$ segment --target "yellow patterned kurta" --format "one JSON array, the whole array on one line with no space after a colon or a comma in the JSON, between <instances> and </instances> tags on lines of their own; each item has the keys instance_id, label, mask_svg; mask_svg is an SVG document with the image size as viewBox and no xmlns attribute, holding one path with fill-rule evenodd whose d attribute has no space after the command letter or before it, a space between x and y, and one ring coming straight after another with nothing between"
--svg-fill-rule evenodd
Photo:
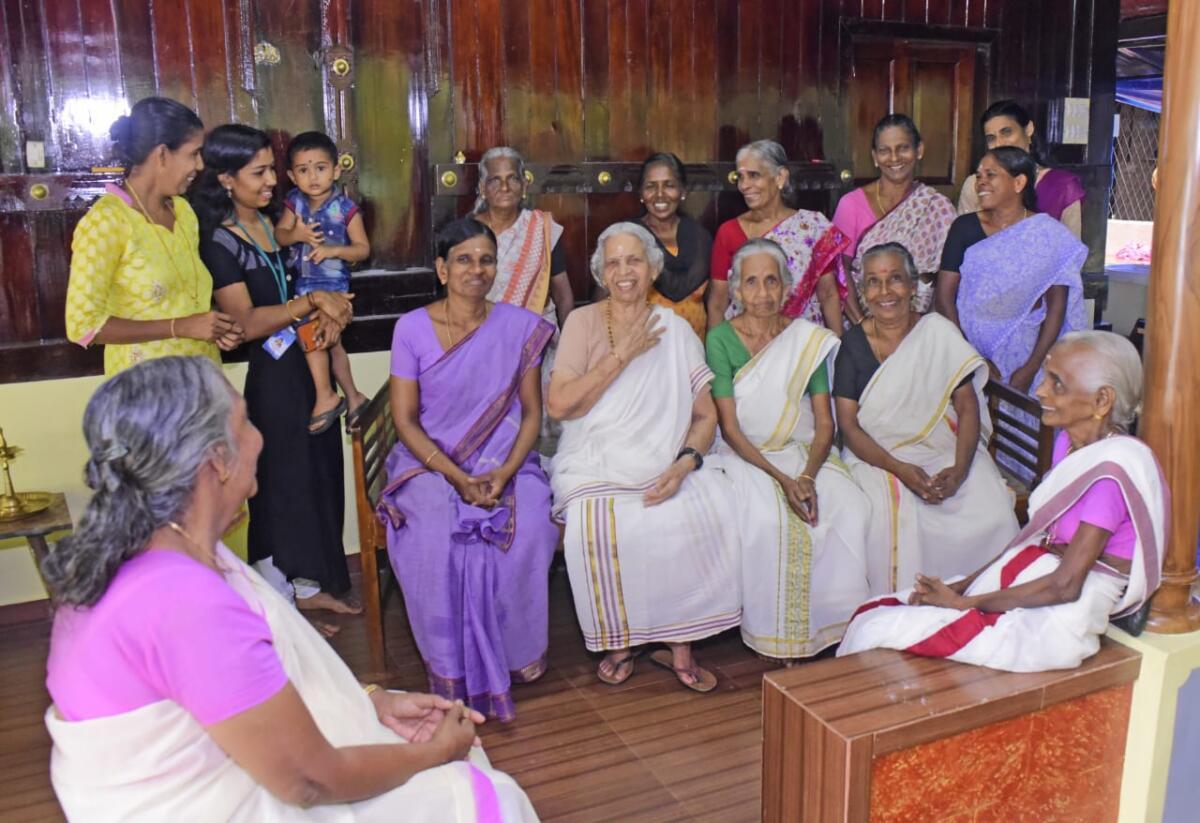
<instances>
[{"instance_id":1,"label":"yellow patterned kurta","mask_svg":"<svg viewBox=\"0 0 1200 823\"><path fill-rule=\"evenodd\" d=\"M80 221L73 234L70 273L66 303L66 331L69 339L87 347L109 317L137 320L159 320L184 317L211 309L212 279L199 256L199 231L197 218L187 201L180 197L173 198L176 220L173 232L150 222L116 193L103 194ZM219 350L213 342L176 338L132 344L109 344L105 346L105 375L112 375L144 359L172 355L202 355L220 363Z\"/></svg>"}]
</instances>

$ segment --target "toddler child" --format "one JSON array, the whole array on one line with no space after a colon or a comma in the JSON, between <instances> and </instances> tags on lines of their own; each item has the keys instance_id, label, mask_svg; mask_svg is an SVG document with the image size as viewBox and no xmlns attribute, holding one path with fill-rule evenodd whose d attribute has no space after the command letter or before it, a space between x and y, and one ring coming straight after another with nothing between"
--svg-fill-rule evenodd
<instances>
[{"instance_id":1,"label":"toddler child","mask_svg":"<svg viewBox=\"0 0 1200 823\"><path fill-rule=\"evenodd\" d=\"M288 176L295 186L286 196L284 211L275 229L276 239L281 245L291 246L293 269L297 274L296 295L301 296L314 291L349 292L350 264L369 258L370 246L358 207L337 184L341 171L335 144L326 134L306 131L292 139L287 149ZM348 354L340 343L330 349L307 352L306 357L317 392L309 426L310 434L325 432L349 406L346 428L352 428L369 399L354 386ZM340 399L330 379L330 371L346 397Z\"/></svg>"}]
</instances>

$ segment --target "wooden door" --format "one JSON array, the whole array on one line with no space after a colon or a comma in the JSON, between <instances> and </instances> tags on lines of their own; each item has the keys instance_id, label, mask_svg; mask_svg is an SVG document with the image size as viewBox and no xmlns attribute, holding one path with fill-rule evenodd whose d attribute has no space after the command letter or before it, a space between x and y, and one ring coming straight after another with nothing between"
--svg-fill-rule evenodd
<instances>
[{"instance_id":1,"label":"wooden door","mask_svg":"<svg viewBox=\"0 0 1200 823\"><path fill-rule=\"evenodd\" d=\"M922 134L926 152L917 172L920 180L948 192L955 190L972 170L972 151L977 111L982 102L976 99L979 43L925 41L863 37L852 40L850 72L847 81L847 113L851 138L850 158L855 178L859 185L877 177L870 153L873 125L887 113L905 113L912 117Z\"/></svg>"}]
</instances>

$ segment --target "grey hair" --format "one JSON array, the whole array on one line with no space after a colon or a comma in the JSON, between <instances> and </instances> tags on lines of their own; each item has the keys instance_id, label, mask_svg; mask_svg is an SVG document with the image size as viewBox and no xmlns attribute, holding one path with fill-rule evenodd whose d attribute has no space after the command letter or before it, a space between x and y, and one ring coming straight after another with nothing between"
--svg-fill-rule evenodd
<instances>
[{"instance_id":1,"label":"grey hair","mask_svg":"<svg viewBox=\"0 0 1200 823\"><path fill-rule=\"evenodd\" d=\"M82 426L90 455L85 467L85 483L94 491L73 535L59 542L42 563L42 574L56 606L91 606L103 595L122 563L142 552L154 531L180 517L191 499L201 465L221 446L233 453L235 447L230 418L236 395L218 366L204 357L175 357L155 358L136 365L104 382L89 400Z\"/></svg>"},{"instance_id":2,"label":"grey hair","mask_svg":"<svg viewBox=\"0 0 1200 823\"><path fill-rule=\"evenodd\" d=\"M1066 333L1054 346L1076 345L1086 348L1094 356L1087 358L1088 366L1084 375L1080 375L1088 391L1094 392L1107 385L1113 390L1115 398L1111 412L1111 423L1119 430L1128 434L1131 424L1142 412L1143 376L1143 366L1137 350L1128 339L1112 332L1093 330Z\"/></svg>"},{"instance_id":3,"label":"grey hair","mask_svg":"<svg viewBox=\"0 0 1200 823\"><path fill-rule=\"evenodd\" d=\"M786 254L780 245L771 239L759 237L747 241L737 250L732 259L728 287L730 292L734 292L740 285L742 265L745 259L756 254L768 254L776 261L780 276L784 283L785 291L790 289L794 279L790 269Z\"/></svg>"},{"instance_id":4,"label":"grey hair","mask_svg":"<svg viewBox=\"0 0 1200 823\"><path fill-rule=\"evenodd\" d=\"M758 157L767 167L772 175L776 174L781 170L788 171L788 178L781 190L786 197L794 192L794 186L788 169L788 159L786 151L780 143L769 139L762 139L754 141L743 146L736 152L735 163L740 161L745 154L751 153Z\"/></svg>"},{"instance_id":5,"label":"grey hair","mask_svg":"<svg viewBox=\"0 0 1200 823\"><path fill-rule=\"evenodd\" d=\"M919 273L911 254L905 246L896 242L889 242L870 247L863 255L861 264L864 275L869 261L875 257L890 254L898 257L911 285L916 286L919 281Z\"/></svg>"},{"instance_id":6,"label":"grey hair","mask_svg":"<svg viewBox=\"0 0 1200 823\"><path fill-rule=\"evenodd\" d=\"M513 161L519 179L523 186L526 179L525 175L526 170L524 157L516 150L508 146L499 146L491 148L484 152L479 162L479 191L472 213L481 214L487 210L487 203L483 195L482 191L489 169L489 163L498 159L508 159Z\"/></svg>"},{"instance_id":7,"label":"grey hair","mask_svg":"<svg viewBox=\"0 0 1200 823\"><path fill-rule=\"evenodd\" d=\"M603 288L608 288L603 279L604 263L604 246L608 239L619 234L628 234L638 239L642 246L652 273L652 277L656 278L663 268L664 256L651 232L639 223L625 221L613 224L603 230L597 239L595 249L590 260L590 270L595 281Z\"/></svg>"}]
</instances>

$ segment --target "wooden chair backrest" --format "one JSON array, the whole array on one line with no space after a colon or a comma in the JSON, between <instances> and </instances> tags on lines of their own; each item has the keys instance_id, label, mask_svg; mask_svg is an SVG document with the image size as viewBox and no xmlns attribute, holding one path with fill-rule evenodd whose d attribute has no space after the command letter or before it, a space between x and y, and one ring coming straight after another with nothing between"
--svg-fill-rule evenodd
<instances>
[{"instance_id":1,"label":"wooden chair backrest","mask_svg":"<svg viewBox=\"0 0 1200 823\"><path fill-rule=\"evenodd\" d=\"M369 403L365 411L360 415L358 428L351 433L357 511L361 551L386 550L386 531L376 514L376 507L387 480L385 467L386 459L397 439L390 407L389 384L385 383Z\"/></svg>"},{"instance_id":2,"label":"wooden chair backrest","mask_svg":"<svg viewBox=\"0 0 1200 823\"><path fill-rule=\"evenodd\" d=\"M386 460L397 438L390 407L390 385L386 382L371 400L359 419L357 428L351 432L356 505L360 542L361 580L368 649L371 663L371 678L376 679L386 678L389 668L384 630L377 554L387 549L387 530L376 514L376 508L387 481Z\"/></svg>"},{"instance_id":3,"label":"wooden chair backrest","mask_svg":"<svg viewBox=\"0 0 1200 823\"><path fill-rule=\"evenodd\" d=\"M1041 407L1036 399L1003 383L990 381L984 389L993 425L993 433L987 448L994 460L1000 453L1014 461L1032 475L1032 480L1027 483L1002 466L998 467L1016 493L1016 510L1021 523L1026 520L1029 493L1037 486L1051 466L1053 450L1053 429L1038 423L1036 427L1013 413L1014 408L1040 421Z\"/></svg>"}]
</instances>

